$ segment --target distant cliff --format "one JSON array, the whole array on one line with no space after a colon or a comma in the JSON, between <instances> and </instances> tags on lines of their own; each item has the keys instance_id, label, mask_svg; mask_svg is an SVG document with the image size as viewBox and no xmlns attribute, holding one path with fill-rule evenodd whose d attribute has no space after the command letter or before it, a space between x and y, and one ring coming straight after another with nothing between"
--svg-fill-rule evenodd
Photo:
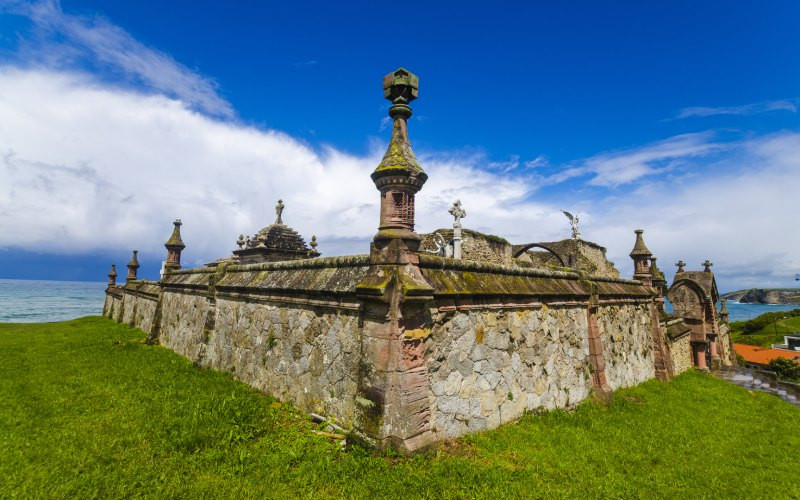
<instances>
[{"instance_id":1,"label":"distant cliff","mask_svg":"<svg viewBox=\"0 0 800 500\"><path fill-rule=\"evenodd\" d=\"M750 289L731 292L723 295L720 297L736 302L758 304L800 304L800 289Z\"/></svg>"}]
</instances>

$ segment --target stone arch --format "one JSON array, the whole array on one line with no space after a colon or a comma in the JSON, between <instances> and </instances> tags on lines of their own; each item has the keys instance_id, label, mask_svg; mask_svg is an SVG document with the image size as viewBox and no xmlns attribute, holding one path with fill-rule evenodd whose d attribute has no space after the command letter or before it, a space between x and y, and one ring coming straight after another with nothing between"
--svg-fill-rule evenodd
<instances>
[{"instance_id":1,"label":"stone arch","mask_svg":"<svg viewBox=\"0 0 800 500\"><path fill-rule=\"evenodd\" d=\"M562 268L563 267L568 267L561 256L556 252L552 249L545 245L538 243L529 243L531 244L517 245L514 246L514 252L512 256L514 259L519 257L528 250L532 248L540 248L545 250L555 256L558 260Z\"/></svg>"}]
</instances>

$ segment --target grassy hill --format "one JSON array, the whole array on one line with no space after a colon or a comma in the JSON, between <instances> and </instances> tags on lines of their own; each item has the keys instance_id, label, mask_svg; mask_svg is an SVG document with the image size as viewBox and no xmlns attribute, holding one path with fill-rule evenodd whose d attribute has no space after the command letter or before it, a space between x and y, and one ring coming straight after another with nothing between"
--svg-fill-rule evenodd
<instances>
[{"instance_id":1,"label":"grassy hill","mask_svg":"<svg viewBox=\"0 0 800 500\"><path fill-rule=\"evenodd\" d=\"M791 311L783 311L766 313L747 321L731 322L731 337L734 342L765 347L769 347L774 343L782 343L784 335L791 335L800 330L800 309L795 309Z\"/></svg>"},{"instance_id":2,"label":"grassy hill","mask_svg":"<svg viewBox=\"0 0 800 500\"><path fill-rule=\"evenodd\" d=\"M312 433L318 427L290 406L267 397L221 373L196 369L190 362L162 347L143 345L144 333L102 318L91 317L63 323L0 326L0 497L264 497L529 497L534 496L613 497L799 497L800 435L796 432L800 409L769 395L750 392L704 374L689 372L668 383L653 381L616 393L614 403L606 408L588 401L572 413L558 412L526 416L517 423L452 442L424 455L408 458L357 448L342 450L336 441Z\"/></svg>"}]
</instances>

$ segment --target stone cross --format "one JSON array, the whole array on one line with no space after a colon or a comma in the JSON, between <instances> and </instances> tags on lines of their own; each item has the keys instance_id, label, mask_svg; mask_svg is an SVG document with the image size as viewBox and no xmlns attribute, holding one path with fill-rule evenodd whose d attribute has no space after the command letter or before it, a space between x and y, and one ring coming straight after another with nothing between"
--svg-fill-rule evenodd
<instances>
[{"instance_id":1,"label":"stone cross","mask_svg":"<svg viewBox=\"0 0 800 500\"><path fill-rule=\"evenodd\" d=\"M461 219L467 216L466 212L463 208L460 200L456 200L450 208L449 213L454 216L455 220L453 226L455 228L462 228Z\"/></svg>"},{"instance_id":2,"label":"stone cross","mask_svg":"<svg viewBox=\"0 0 800 500\"><path fill-rule=\"evenodd\" d=\"M678 268L677 272L681 272L679 273L685 272L684 266L685 268L686 263L681 260L680 260L676 263L675 264Z\"/></svg>"},{"instance_id":3,"label":"stone cross","mask_svg":"<svg viewBox=\"0 0 800 500\"><path fill-rule=\"evenodd\" d=\"M466 217L466 212L463 208L461 202L457 199L449 209L449 213L454 216L454 221L453 226L454 230L453 243L453 258L458 259L462 259L462 236L461 231L462 227L461 222L462 218Z\"/></svg>"},{"instance_id":4,"label":"stone cross","mask_svg":"<svg viewBox=\"0 0 800 500\"><path fill-rule=\"evenodd\" d=\"M276 219L275 224L279 224L281 225L283 224L282 217L282 213L284 209L285 205L283 203L281 199L279 199L275 207L276 215Z\"/></svg>"},{"instance_id":5,"label":"stone cross","mask_svg":"<svg viewBox=\"0 0 800 500\"><path fill-rule=\"evenodd\" d=\"M707 259L700 265L703 265L704 267L704 271L707 272L711 272L711 271L710 267L714 264Z\"/></svg>"}]
</instances>

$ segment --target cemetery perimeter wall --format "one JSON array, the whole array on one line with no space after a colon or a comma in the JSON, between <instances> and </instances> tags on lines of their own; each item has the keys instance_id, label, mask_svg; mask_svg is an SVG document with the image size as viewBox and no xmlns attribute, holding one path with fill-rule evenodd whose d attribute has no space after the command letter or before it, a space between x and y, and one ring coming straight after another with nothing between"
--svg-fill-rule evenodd
<instances>
[{"instance_id":1,"label":"cemetery perimeter wall","mask_svg":"<svg viewBox=\"0 0 800 500\"><path fill-rule=\"evenodd\" d=\"M420 255L419 270L435 291L424 303L425 327L414 331L395 331L404 351L422 353L423 358L411 378L385 389L413 398L414 413L434 441L498 426L535 409L570 408L594 393L637 384L655 376L654 296L653 289L637 281L587 276L576 272L528 269ZM364 335L366 316L365 299L357 294L357 286L370 271L370 256L361 255L172 271L161 282L133 281L107 291L103 315L140 328L149 334L149 341L160 343L203 367L229 372L238 379L300 409L334 418L343 426L368 434L371 427L384 425L383 436L393 432L383 420L383 399L365 390L374 360ZM392 311L402 307L393 304L385 321L392 323Z\"/></svg>"}]
</instances>

